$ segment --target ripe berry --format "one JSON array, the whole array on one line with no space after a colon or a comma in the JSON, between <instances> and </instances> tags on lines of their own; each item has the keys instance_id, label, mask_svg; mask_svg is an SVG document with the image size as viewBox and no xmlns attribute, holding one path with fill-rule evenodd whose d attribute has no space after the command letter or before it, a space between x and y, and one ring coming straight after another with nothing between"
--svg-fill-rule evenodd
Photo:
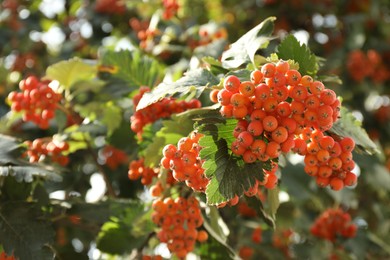
<instances>
[{"instance_id":1,"label":"ripe berry","mask_svg":"<svg viewBox=\"0 0 390 260\"><path fill-rule=\"evenodd\" d=\"M224 84L223 82L224 88L232 93L236 93L240 90L239 89L241 83L238 77L233 75L228 75L224 80Z\"/></svg>"}]
</instances>

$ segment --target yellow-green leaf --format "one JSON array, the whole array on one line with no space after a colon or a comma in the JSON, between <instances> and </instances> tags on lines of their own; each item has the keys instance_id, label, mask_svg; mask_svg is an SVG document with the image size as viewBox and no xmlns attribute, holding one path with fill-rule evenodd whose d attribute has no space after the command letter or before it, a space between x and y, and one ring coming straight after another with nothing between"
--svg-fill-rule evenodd
<instances>
[{"instance_id":1,"label":"yellow-green leaf","mask_svg":"<svg viewBox=\"0 0 390 260\"><path fill-rule=\"evenodd\" d=\"M46 71L45 79L56 80L61 84L61 86L67 89L71 88L73 84L79 81L84 80L89 80L95 77L97 72L97 65L89 63L81 59L76 57L69 60L61 61L48 67Z\"/></svg>"}]
</instances>

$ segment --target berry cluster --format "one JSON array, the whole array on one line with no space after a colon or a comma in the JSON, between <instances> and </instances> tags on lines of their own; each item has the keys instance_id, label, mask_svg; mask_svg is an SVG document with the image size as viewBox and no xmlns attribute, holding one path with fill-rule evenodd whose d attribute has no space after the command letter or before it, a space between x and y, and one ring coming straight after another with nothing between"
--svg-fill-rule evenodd
<instances>
[{"instance_id":1,"label":"berry cluster","mask_svg":"<svg viewBox=\"0 0 390 260\"><path fill-rule=\"evenodd\" d=\"M22 92L18 92L14 91L9 93L8 98L12 103L11 109L16 112L24 111L23 120L33 122L43 129L47 129L49 126L49 122L55 115L55 111L57 108L57 103L62 99L62 95L56 92L48 86L48 82L41 82L34 76L30 76L20 82L19 87Z\"/></svg>"},{"instance_id":2,"label":"berry cluster","mask_svg":"<svg viewBox=\"0 0 390 260\"><path fill-rule=\"evenodd\" d=\"M7 255L3 250L0 254L0 260L14 260L16 259L13 254L11 255Z\"/></svg>"},{"instance_id":3,"label":"berry cluster","mask_svg":"<svg viewBox=\"0 0 390 260\"><path fill-rule=\"evenodd\" d=\"M140 42L139 44L141 49L149 49L148 46L148 42L152 42L154 38L158 31L159 30L155 30L149 29L149 27L150 21L146 20L141 21L137 18L132 18L129 20L129 24L132 29L135 33Z\"/></svg>"},{"instance_id":4,"label":"berry cluster","mask_svg":"<svg viewBox=\"0 0 390 260\"><path fill-rule=\"evenodd\" d=\"M360 82L367 78L371 78L374 82L379 83L383 82L389 79L389 69L383 61L379 53L375 50L370 49L365 53L361 50L355 50L350 52L347 59L347 69L351 77L355 81Z\"/></svg>"},{"instance_id":5,"label":"berry cluster","mask_svg":"<svg viewBox=\"0 0 390 260\"><path fill-rule=\"evenodd\" d=\"M258 244L262 242L262 231L261 227L256 227L258 228L253 229L251 237L253 242Z\"/></svg>"},{"instance_id":6,"label":"berry cluster","mask_svg":"<svg viewBox=\"0 0 390 260\"><path fill-rule=\"evenodd\" d=\"M334 242L339 235L345 238L351 238L356 235L357 227L355 224L351 223L351 216L339 208L335 209L329 209L324 212L316 219L311 228L310 231L314 236Z\"/></svg>"},{"instance_id":7,"label":"berry cluster","mask_svg":"<svg viewBox=\"0 0 390 260\"><path fill-rule=\"evenodd\" d=\"M28 157L31 163L38 162L45 160L46 158L50 158L54 162L58 163L62 166L66 166L69 162L69 157L63 154L65 152L69 149L69 144L64 141L60 142L52 139L53 138L39 138L32 141L27 141L23 142L27 145L27 150L24 155Z\"/></svg>"},{"instance_id":8,"label":"berry cluster","mask_svg":"<svg viewBox=\"0 0 390 260\"><path fill-rule=\"evenodd\" d=\"M292 258L291 245L294 241L293 242L294 231L291 229L282 229L284 230L279 230L273 233L272 240L272 245L282 251L286 258L286 259L290 259Z\"/></svg>"},{"instance_id":9,"label":"berry cluster","mask_svg":"<svg viewBox=\"0 0 390 260\"><path fill-rule=\"evenodd\" d=\"M207 231L197 229L203 224L203 219L199 202L195 197L183 198L185 197L179 197L175 199L169 197L164 199L158 199L154 201L152 206L153 210L152 217L152 221L162 229L157 234L157 236L162 243L167 243L168 249L180 259L184 259L189 252L193 251L194 247L196 241L203 242L207 240L208 236Z\"/></svg>"},{"instance_id":10,"label":"berry cluster","mask_svg":"<svg viewBox=\"0 0 390 260\"><path fill-rule=\"evenodd\" d=\"M166 145L163 149L163 157L161 160L161 164L163 168L172 170L173 177L180 182L185 182L187 186L191 188L196 191L204 192L209 181L207 177L203 174L205 170L202 167L202 162L199 156L199 152L201 148L198 143L199 140L203 135L197 132L192 132L190 137L184 137L179 140L177 146L172 144Z\"/></svg>"},{"instance_id":11,"label":"berry cluster","mask_svg":"<svg viewBox=\"0 0 390 260\"><path fill-rule=\"evenodd\" d=\"M105 145L99 152L99 162L113 170L117 169L119 165L124 163L127 162L127 154L123 151L111 145Z\"/></svg>"},{"instance_id":12,"label":"berry cluster","mask_svg":"<svg viewBox=\"0 0 390 260\"><path fill-rule=\"evenodd\" d=\"M304 171L309 175L315 177L318 186L323 187L329 186L334 190L340 190L345 186L352 186L356 184L357 180L357 176L352 171L355 166L353 159L352 151L355 147L355 143L353 139L349 137L346 137L338 141L334 140L331 136L326 136L321 131L315 130L307 135L301 135L302 139L297 137L296 141L296 145L294 149L300 154L305 156L304 158L305 166Z\"/></svg>"},{"instance_id":13,"label":"berry cluster","mask_svg":"<svg viewBox=\"0 0 390 260\"><path fill-rule=\"evenodd\" d=\"M163 260L163 257L160 255L152 255L154 256L148 255L143 255L142 258L142 260Z\"/></svg>"},{"instance_id":14,"label":"berry cluster","mask_svg":"<svg viewBox=\"0 0 390 260\"><path fill-rule=\"evenodd\" d=\"M200 100L194 99L188 102L184 101L177 101L173 98L165 98L153 104L140 110L134 112L130 119L131 121L131 130L140 135L142 133L144 126L148 124L156 121L161 118L167 118L173 114L182 112L188 109L197 108L201 107ZM150 92L150 88L146 87L141 87L139 93L133 97L134 108L135 109L145 92Z\"/></svg>"},{"instance_id":15,"label":"berry cluster","mask_svg":"<svg viewBox=\"0 0 390 260\"><path fill-rule=\"evenodd\" d=\"M352 151L354 147L354 140L348 137L336 142L332 137L324 135L325 131L329 130L340 115L340 102L337 98L335 92L326 88L322 82L313 80L309 75L302 76L297 70L291 69L288 62L281 60L276 63L266 63L258 70L254 70L249 81L242 81L237 77L233 75L226 77L223 83L223 89L214 89L210 94L211 101L221 104L220 112L223 116L239 119L232 135L237 139L230 144L232 153L243 158L246 163L252 163L258 160L266 161L278 158L280 154L292 151L305 156L305 170L309 175L316 176L318 185L322 187L330 185L334 190L339 190L345 186L353 186L356 182L356 175L351 172L354 167L354 163L352 159ZM277 183L277 178L273 171L265 173L266 177L263 185L268 188L273 188ZM256 194L256 190L250 189L249 194Z\"/></svg>"},{"instance_id":16,"label":"berry cluster","mask_svg":"<svg viewBox=\"0 0 390 260\"><path fill-rule=\"evenodd\" d=\"M224 117L235 117L239 120L233 134L236 138L231 147L233 153L243 157L245 162L251 163L257 160L264 161L278 157L281 152L289 152L294 146L294 136L299 133L305 128L316 128L322 131L330 129L334 121L338 118L340 103L333 90L327 89L320 81L315 81L308 75L302 76L297 70L289 69L289 62L281 61L277 63L268 63L262 66L260 70L256 70L252 72L250 81L240 81L238 77L231 75L225 78L223 90L213 90L210 97L212 101L220 103L222 107L220 111Z\"/></svg>"},{"instance_id":17,"label":"berry cluster","mask_svg":"<svg viewBox=\"0 0 390 260\"><path fill-rule=\"evenodd\" d=\"M196 47L208 45L214 41L227 38L227 30L223 27L218 26L214 24L205 24L201 26L200 26L199 30L197 34L191 35L187 38L187 44L191 49L195 49Z\"/></svg>"},{"instance_id":18,"label":"berry cluster","mask_svg":"<svg viewBox=\"0 0 390 260\"><path fill-rule=\"evenodd\" d=\"M140 178L141 178L141 183L144 185L148 185L152 183L153 179L153 178L158 176L158 169L156 168L151 168L144 165L144 158L142 158L138 160L131 161L129 165L128 178L131 180L136 180Z\"/></svg>"},{"instance_id":19,"label":"berry cluster","mask_svg":"<svg viewBox=\"0 0 390 260\"><path fill-rule=\"evenodd\" d=\"M162 18L165 20L169 20L174 16L175 16L178 11L179 7L177 0L162 0L163 5L164 9L164 11L162 15Z\"/></svg>"},{"instance_id":20,"label":"berry cluster","mask_svg":"<svg viewBox=\"0 0 390 260\"><path fill-rule=\"evenodd\" d=\"M245 245L244 245L239 248L239 255L241 259L246 260L252 259L252 257L254 254L254 249L252 247Z\"/></svg>"},{"instance_id":21,"label":"berry cluster","mask_svg":"<svg viewBox=\"0 0 390 260\"><path fill-rule=\"evenodd\" d=\"M97 13L112 14L124 14L126 11L126 5L124 1L120 0L97 0L94 8Z\"/></svg>"}]
</instances>

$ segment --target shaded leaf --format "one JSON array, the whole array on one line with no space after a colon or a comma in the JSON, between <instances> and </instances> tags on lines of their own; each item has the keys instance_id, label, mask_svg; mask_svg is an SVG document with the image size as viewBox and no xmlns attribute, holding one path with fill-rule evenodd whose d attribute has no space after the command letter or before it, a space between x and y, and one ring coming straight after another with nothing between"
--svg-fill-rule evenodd
<instances>
[{"instance_id":1,"label":"shaded leaf","mask_svg":"<svg viewBox=\"0 0 390 260\"><path fill-rule=\"evenodd\" d=\"M301 45L297 39L293 35L289 35L283 39L283 41L279 45L277 50L277 54L280 59L287 60L291 59L298 63L299 63L299 72L303 75L309 75L314 76L317 72L319 68L317 61L317 59L315 55L311 53L310 49L304 44Z\"/></svg>"},{"instance_id":2,"label":"shaded leaf","mask_svg":"<svg viewBox=\"0 0 390 260\"><path fill-rule=\"evenodd\" d=\"M82 80L89 80L95 77L97 72L97 68L95 64L91 64L91 62L88 62L76 57L65 61L61 61L50 66L46 70L46 74L45 79L56 80L65 88L69 89L75 83Z\"/></svg>"},{"instance_id":3,"label":"shaded leaf","mask_svg":"<svg viewBox=\"0 0 390 260\"><path fill-rule=\"evenodd\" d=\"M42 177L47 179L51 181L58 182L62 180L62 178L56 171L53 167L49 168L49 167L45 168L42 166L38 166L40 165L34 166L32 163L31 166L26 165L20 166L0 166L0 176L12 176L15 178L17 182L31 182L33 181L33 177Z\"/></svg>"},{"instance_id":4,"label":"shaded leaf","mask_svg":"<svg viewBox=\"0 0 390 260\"><path fill-rule=\"evenodd\" d=\"M256 180L261 181L263 177L262 170L262 163L258 162L249 164L243 162L243 160L235 157L229 151L226 139L220 139L214 140L219 136L214 136L209 132L205 131L205 128L199 128L201 132L207 134L202 138L200 139L199 144L203 147L200 153L200 157L204 160L203 167L205 170L205 175L211 180L206 189L207 204L216 205L227 201L231 199L236 195L240 196L247 190L255 184ZM232 131L235 124L228 124L226 125L217 125L216 128L219 133L220 130L220 136L227 135L229 132L232 136Z\"/></svg>"},{"instance_id":5,"label":"shaded leaf","mask_svg":"<svg viewBox=\"0 0 390 260\"><path fill-rule=\"evenodd\" d=\"M273 228L277 227L276 226L275 223L275 219L266 212L262 203L258 198L254 197L246 197L246 199L248 206L252 208L256 211L257 215L263 219L267 225Z\"/></svg>"},{"instance_id":6,"label":"shaded leaf","mask_svg":"<svg viewBox=\"0 0 390 260\"><path fill-rule=\"evenodd\" d=\"M269 17L261 23L249 31L245 34L239 39L231 45L229 49L223 53L222 58L222 63L223 67L228 69L237 68L242 65L250 62L254 63L255 54L257 50L267 48L269 41L274 38L271 37L274 27L274 22L276 19L276 17Z\"/></svg>"},{"instance_id":7,"label":"shaded leaf","mask_svg":"<svg viewBox=\"0 0 390 260\"><path fill-rule=\"evenodd\" d=\"M36 204L24 202L8 202L0 205L0 241L6 253L10 255L13 251L14 256L21 260L31 260L54 259L54 255L47 245L48 245L54 242L54 231L51 227L50 222L43 220L43 215L39 208Z\"/></svg>"},{"instance_id":8,"label":"shaded leaf","mask_svg":"<svg viewBox=\"0 0 390 260\"><path fill-rule=\"evenodd\" d=\"M116 217L111 217L110 220L103 225L99 233L97 240L97 247L103 251L112 254L123 254L141 246L145 241L153 230L154 226L151 220L150 212L145 212L143 204L135 201L126 201L126 207L122 209L118 208L114 211L119 211L119 214L115 214Z\"/></svg>"},{"instance_id":9,"label":"shaded leaf","mask_svg":"<svg viewBox=\"0 0 390 260\"><path fill-rule=\"evenodd\" d=\"M20 155L21 151L21 146L20 142L16 139L12 137L1 134L0 135L0 165L18 164L20 163L18 159Z\"/></svg>"},{"instance_id":10,"label":"shaded leaf","mask_svg":"<svg viewBox=\"0 0 390 260\"><path fill-rule=\"evenodd\" d=\"M219 79L215 76L209 71L205 69L197 69L186 72L184 76L175 82L171 83L161 83L149 93L145 93L142 97L137 106L137 110L144 108L162 99L167 97L171 97L177 95L183 96L188 94L192 92L196 92L196 97L198 97L204 90L207 86L211 85L215 85L219 83Z\"/></svg>"},{"instance_id":11,"label":"shaded leaf","mask_svg":"<svg viewBox=\"0 0 390 260\"><path fill-rule=\"evenodd\" d=\"M341 137L346 137L348 136L354 139L356 146L356 150L367 153L371 155L379 152L379 151L376 145L369 137L365 129L361 127L361 122L356 119L351 112L348 111L345 107L341 107L341 115L340 119L335 122L332 128L328 131L332 134L337 135Z\"/></svg>"},{"instance_id":12,"label":"shaded leaf","mask_svg":"<svg viewBox=\"0 0 390 260\"><path fill-rule=\"evenodd\" d=\"M27 182L17 181L14 177L10 176L8 176L3 179L4 181L1 188L1 194L2 198L6 198L8 200L19 201L23 201L27 199L31 194L32 186L32 182Z\"/></svg>"},{"instance_id":13,"label":"shaded leaf","mask_svg":"<svg viewBox=\"0 0 390 260\"><path fill-rule=\"evenodd\" d=\"M225 239L218 234L210 225L206 220L204 220L203 225L206 230L210 234L211 238L208 239L207 243L201 244L199 248L198 247L199 254L204 256L208 258L209 257L212 259L227 259L227 257L230 257L230 259L240 259L236 254L234 250L226 243Z\"/></svg>"}]
</instances>

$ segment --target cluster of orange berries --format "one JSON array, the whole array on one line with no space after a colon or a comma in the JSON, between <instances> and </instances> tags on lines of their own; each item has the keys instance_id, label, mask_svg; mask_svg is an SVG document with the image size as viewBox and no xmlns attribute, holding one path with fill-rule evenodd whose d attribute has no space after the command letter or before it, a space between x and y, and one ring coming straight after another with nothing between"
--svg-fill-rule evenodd
<instances>
[{"instance_id":1,"label":"cluster of orange berries","mask_svg":"<svg viewBox=\"0 0 390 260\"><path fill-rule=\"evenodd\" d=\"M338 118L340 102L333 91L324 87L323 83L314 80L308 75L303 76L296 70L289 68L289 63L285 61L280 61L275 64L270 62L262 66L260 70L256 70L251 73L251 80L241 82L239 78L233 75L226 77L224 81L224 88L220 90L213 90L210 95L211 100L222 105L220 112L224 117L234 117L239 120L233 134L236 138L231 147L233 153L242 156L245 162L251 163L257 160L264 161L278 157L281 152L288 153L294 146L294 136L302 132L304 128L317 128L323 131L330 129L334 121Z\"/></svg>"},{"instance_id":2,"label":"cluster of orange berries","mask_svg":"<svg viewBox=\"0 0 390 260\"><path fill-rule=\"evenodd\" d=\"M311 228L310 231L314 236L334 242L339 235L345 238L351 238L356 236L357 228L355 224L351 222L351 215L339 208L336 209L329 209L324 212L316 219Z\"/></svg>"},{"instance_id":3,"label":"cluster of orange berries","mask_svg":"<svg viewBox=\"0 0 390 260\"><path fill-rule=\"evenodd\" d=\"M203 219L199 202L195 197L183 198L185 197L179 197L175 199L168 197L164 199L159 198L154 201L152 205L153 210L152 217L152 221L162 229L156 234L161 243L167 243L168 249L180 259L184 259L189 252L193 251L196 241L201 242L205 242L208 238L208 233L203 230L198 230L203 223Z\"/></svg>"},{"instance_id":4,"label":"cluster of orange berries","mask_svg":"<svg viewBox=\"0 0 390 260\"><path fill-rule=\"evenodd\" d=\"M142 255L142 260L163 260L163 257L160 255Z\"/></svg>"},{"instance_id":5,"label":"cluster of orange berries","mask_svg":"<svg viewBox=\"0 0 390 260\"><path fill-rule=\"evenodd\" d=\"M162 15L162 18L165 20L169 20L174 16L176 15L179 9L179 5L177 0L162 0L163 6L164 7L164 11Z\"/></svg>"},{"instance_id":6,"label":"cluster of orange berries","mask_svg":"<svg viewBox=\"0 0 390 260\"><path fill-rule=\"evenodd\" d=\"M199 30L197 34L198 35L191 35L187 40L187 45L192 49L194 49L199 46L204 46L209 44L216 40L225 39L227 38L227 30L223 27L221 27L215 24L207 24L200 26Z\"/></svg>"},{"instance_id":7,"label":"cluster of orange berries","mask_svg":"<svg viewBox=\"0 0 390 260\"><path fill-rule=\"evenodd\" d=\"M3 250L0 254L0 260L14 260L16 259L13 254L11 255L7 255Z\"/></svg>"},{"instance_id":8,"label":"cluster of orange berries","mask_svg":"<svg viewBox=\"0 0 390 260\"><path fill-rule=\"evenodd\" d=\"M24 155L28 157L31 163L38 162L45 160L46 158L50 158L50 160L59 164L62 166L66 166L69 162L69 157L63 154L65 152L69 149L69 145L67 142L63 141L60 142L52 139L53 138L39 138L32 141L28 141L23 142L27 145L27 150Z\"/></svg>"},{"instance_id":9,"label":"cluster of orange berries","mask_svg":"<svg viewBox=\"0 0 390 260\"><path fill-rule=\"evenodd\" d=\"M252 233L251 238L253 242L258 244L262 242L262 231L261 227L256 227L258 228L253 229Z\"/></svg>"},{"instance_id":10,"label":"cluster of orange berries","mask_svg":"<svg viewBox=\"0 0 390 260\"><path fill-rule=\"evenodd\" d=\"M347 63L347 68L350 75L353 80L359 82L363 81L366 78L371 78L374 82L379 83L383 82L389 79L389 69L383 62L382 58L379 53L375 50L369 49L366 53L361 50L356 50L352 51L348 54Z\"/></svg>"},{"instance_id":11,"label":"cluster of orange berries","mask_svg":"<svg viewBox=\"0 0 390 260\"><path fill-rule=\"evenodd\" d=\"M266 63L258 70L252 71L250 81L242 81L237 77L233 75L226 77L223 83L223 89L214 89L210 94L211 100L222 105L220 112L224 117L239 119L232 135L237 139L230 144L232 153L243 158L246 163L252 163L258 160L263 161L278 158L280 154L292 151L305 156L305 172L312 176L316 176L318 185L324 187L330 185L335 190L339 190L345 186L353 186L356 182L356 175L351 172L354 167L354 163L352 159L352 151L355 145L352 138L346 137L339 141L335 141L332 137L324 135L325 131L329 130L340 115L340 103L334 91L326 88L322 82L313 80L313 78L307 75L302 76L297 70L291 69L288 62L281 60L276 63ZM264 185L268 188L274 187L277 183L277 176L267 171Z\"/></svg>"},{"instance_id":12,"label":"cluster of orange berries","mask_svg":"<svg viewBox=\"0 0 390 260\"><path fill-rule=\"evenodd\" d=\"M282 251L286 258L287 259L291 259L292 257L292 253L290 249L291 245L293 242L294 231L291 229L285 229L274 232L272 238L272 245Z\"/></svg>"},{"instance_id":13,"label":"cluster of orange berries","mask_svg":"<svg viewBox=\"0 0 390 260\"><path fill-rule=\"evenodd\" d=\"M22 92L13 91L9 93L8 100L12 102L11 109L16 112L20 112L23 111L23 120L33 122L43 129L47 129L49 126L49 122L55 115L55 111L57 108L57 103L62 99L62 95L55 92L52 88L48 86L48 82L41 82L34 76L30 76L23 80L19 84L19 88Z\"/></svg>"},{"instance_id":14,"label":"cluster of orange berries","mask_svg":"<svg viewBox=\"0 0 390 260\"><path fill-rule=\"evenodd\" d=\"M131 130L138 134L141 134L145 125L152 123L162 118L167 118L173 114L182 112L188 109L197 108L201 107L201 104L199 100L195 99L188 101L178 101L173 98L165 98L144 108L140 110L134 112L130 119L131 121ZM151 92L149 87L141 87L139 93L133 97L134 110L145 92Z\"/></svg>"},{"instance_id":15,"label":"cluster of orange berries","mask_svg":"<svg viewBox=\"0 0 390 260\"><path fill-rule=\"evenodd\" d=\"M99 152L99 163L105 165L111 169L114 170L118 168L120 164L126 163L127 159L127 154L123 151L111 145L105 145Z\"/></svg>"},{"instance_id":16,"label":"cluster of orange berries","mask_svg":"<svg viewBox=\"0 0 390 260\"><path fill-rule=\"evenodd\" d=\"M114 14L124 14L126 11L126 4L124 1L120 0L97 0L94 8L97 13Z\"/></svg>"},{"instance_id":17,"label":"cluster of orange berries","mask_svg":"<svg viewBox=\"0 0 390 260\"><path fill-rule=\"evenodd\" d=\"M346 186L352 186L356 184L357 180L357 176L352 171L355 167L352 152L355 146L354 140L350 137L346 137L338 141L330 136L326 136L320 130L314 130L313 132L299 135L303 138L297 138L294 149L298 154L306 156L304 158L305 166L304 171L309 175L316 178L316 182L318 186L323 187L329 186L334 190L339 190Z\"/></svg>"},{"instance_id":18,"label":"cluster of orange berries","mask_svg":"<svg viewBox=\"0 0 390 260\"><path fill-rule=\"evenodd\" d=\"M177 146L170 144L166 145L163 149L163 157L161 160L161 165L163 168L172 170L173 177L180 182L185 182L187 186L191 188L196 191L204 192L208 183L209 183L209 179L205 176L204 171L205 171L202 167L202 161L199 156L199 151L202 149L199 145L199 140L203 135L195 131L190 134L190 137L184 137L179 140Z\"/></svg>"},{"instance_id":19,"label":"cluster of orange berries","mask_svg":"<svg viewBox=\"0 0 390 260\"><path fill-rule=\"evenodd\" d=\"M158 172L159 172L158 168L153 168L145 166L144 162L144 158L140 158L139 160L135 160L130 162L129 164L128 177L130 180L136 180L140 178L141 178L141 183L144 185L148 185L152 183L153 182L153 178L158 176Z\"/></svg>"}]
</instances>

